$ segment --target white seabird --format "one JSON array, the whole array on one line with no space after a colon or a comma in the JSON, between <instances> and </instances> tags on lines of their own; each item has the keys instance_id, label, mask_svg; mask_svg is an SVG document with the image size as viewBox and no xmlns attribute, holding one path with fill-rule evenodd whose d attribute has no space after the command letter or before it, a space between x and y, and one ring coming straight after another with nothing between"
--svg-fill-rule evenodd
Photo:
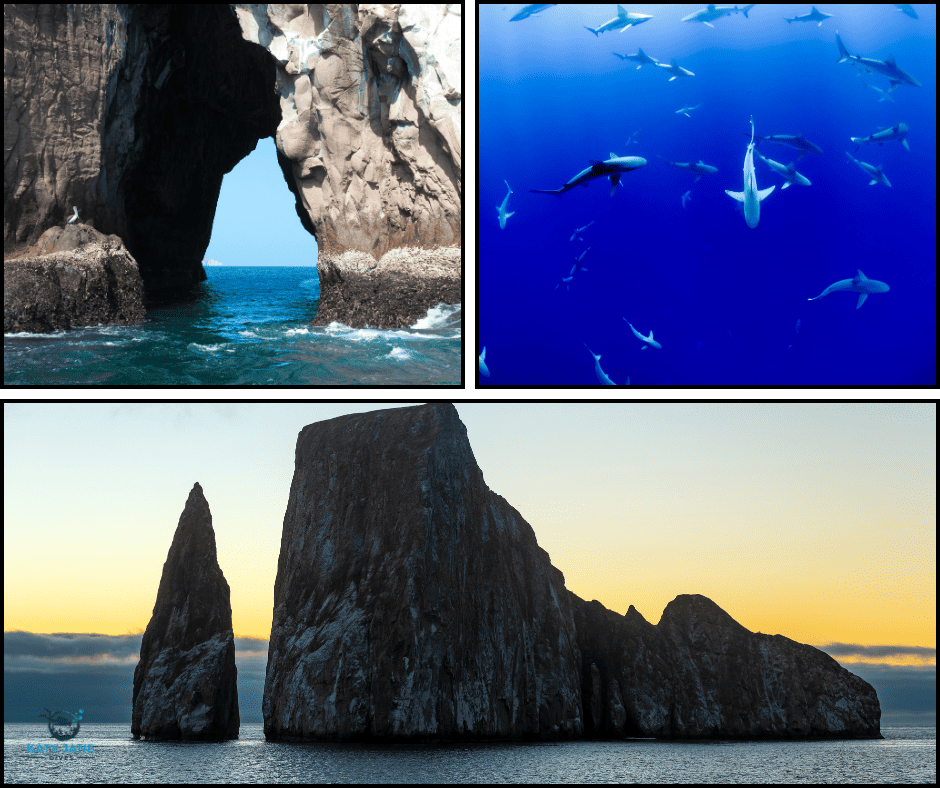
<instances>
[{"instance_id":1,"label":"white seabird","mask_svg":"<svg viewBox=\"0 0 940 788\"><path fill-rule=\"evenodd\" d=\"M77 206L73 206L74 214L68 221L67 223L70 224L75 223L78 219L78 213Z\"/></svg>"}]
</instances>

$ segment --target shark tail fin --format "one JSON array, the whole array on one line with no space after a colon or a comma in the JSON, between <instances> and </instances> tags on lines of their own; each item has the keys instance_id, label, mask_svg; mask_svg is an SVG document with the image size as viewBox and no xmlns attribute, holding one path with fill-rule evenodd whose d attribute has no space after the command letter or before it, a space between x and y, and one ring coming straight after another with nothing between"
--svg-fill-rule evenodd
<instances>
[{"instance_id":1,"label":"shark tail fin","mask_svg":"<svg viewBox=\"0 0 940 788\"><path fill-rule=\"evenodd\" d=\"M840 54L839 60L837 62L841 63L850 57L850 55L843 43L841 38L837 32L836 36Z\"/></svg>"},{"instance_id":2,"label":"shark tail fin","mask_svg":"<svg viewBox=\"0 0 940 788\"><path fill-rule=\"evenodd\" d=\"M564 189L550 190L542 190L530 189L530 192L537 193L542 193L559 195L563 193Z\"/></svg>"},{"instance_id":3,"label":"shark tail fin","mask_svg":"<svg viewBox=\"0 0 940 788\"><path fill-rule=\"evenodd\" d=\"M741 10L745 17L746 18L748 18L748 13L750 9L754 7L754 3L750 5L745 5Z\"/></svg>"},{"instance_id":4,"label":"shark tail fin","mask_svg":"<svg viewBox=\"0 0 940 788\"><path fill-rule=\"evenodd\" d=\"M597 37L598 37L598 31L589 27L585 26L585 29L587 29L591 32Z\"/></svg>"},{"instance_id":5,"label":"shark tail fin","mask_svg":"<svg viewBox=\"0 0 940 788\"><path fill-rule=\"evenodd\" d=\"M513 193L512 190L507 181L504 180L505 185L506 183L507 188L510 193Z\"/></svg>"}]
</instances>

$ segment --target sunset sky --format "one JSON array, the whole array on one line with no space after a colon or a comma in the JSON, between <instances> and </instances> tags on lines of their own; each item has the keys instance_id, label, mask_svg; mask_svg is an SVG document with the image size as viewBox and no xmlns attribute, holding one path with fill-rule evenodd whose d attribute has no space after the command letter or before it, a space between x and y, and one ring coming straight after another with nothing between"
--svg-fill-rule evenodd
<instances>
[{"instance_id":1,"label":"sunset sky","mask_svg":"<svg viewBox=\"0 0 940 788\"><path fill-rule=\"evenodd\" d=\"M878 666L935 667L936 616L935 407L931 404L456 404L487 484L521 512L573 592L624 614L631 603L653 624L677 594L696 593L708 596L746 628L822 647L847 666L865 662ZM266 640L270 632L275 574L298 431L307 424L341 415L411 403L263 404L21 404L4 406L4 632L138 634L148 625L168 548L190 489L199 480L213 515L220 565L230 586L235 635ZM5 639L5 669L42 664L41 656L10 657ZM120 659L133 666L135 654Z\"/></svg>"}]
</instances>

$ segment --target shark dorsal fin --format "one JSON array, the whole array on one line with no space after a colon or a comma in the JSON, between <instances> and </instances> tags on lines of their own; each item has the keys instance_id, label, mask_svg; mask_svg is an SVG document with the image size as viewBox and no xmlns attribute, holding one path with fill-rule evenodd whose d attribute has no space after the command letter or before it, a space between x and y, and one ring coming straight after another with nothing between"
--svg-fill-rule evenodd
<instances>
[{"instance_id":1,"label":"shark dorsal fin","mask_svg":"<svg viewBox=\"0 0 940 788\"><path fill-rule=\"evenodd\" d=\"M858 271L858 278L863 281L867 280L867 278L864 274L859 268Z\"/></svg>"},{"instance_id":2,"label":"shark dorsal fin","mask_svg":"<svg viewBox=\"0 0 940 788\"><path fill-rule=\"evenodd\" d=\"M714 10L715 8L715 4L708 4L707 8L710 10Z\"/></svg>"},{"instance_id":3,"label":"shark dorsal fin","mask_svg":"<svg viewBox=\"0 0 940 788\"><path fill-rule=\"evenodd\" d=\"M480 356L480 360L485 361L486 352L486 348L484 347Z\"/></svg>"},{"instance_id":4,"label":"shark dorsal fin","mask_svg":"<svg viewBox=\"0 0 940 788\"><path fill-rule=\"evenodd\" d=\"M677 64L675 58L673 58L671 62L671 66L674 68L677 68Z\"/></svg>"},{"instance_id":5,"label":"shark dorsal fin","mask_svg":"<svg viewBox=\"0 0 940 788\"><path fill-rule=\"evenodd\" d=\"M892 53L887 59L885 62L889 65L891 66L895 66L895 59Z\"/></svg>"},{"instance_id":6,"label":"shark dorsal fin","mask_svg":"<svg viewBox=\"0 0 940 788\"><path fill-rule=\"evenodd\" d=\"M627 17L627 14L622 7L623 6L618 5L617 7L618 11L618 15L621 19Z\"/></svg>"},{"instance_id":7,"label":"shark dorsal fin","mask_svg":"<svg viewBox=\"0 0 940 788\"><path fill-rule=\"evenodd\" d=\"M618 158L618 155L614 152L611 151L610 153L610 157L611 159Z\"/></svg>"},{"instance_id":8,"label":"shark dorsal fin","mask_svg":"<svg viewBox=\"0 0 940 788\"><path fill-rule=\"evenodd\" d=\"M645 54L641 48L638 48L638 53L641 57L645 57Z\"/></svg>"},{"instance_id":9,"label":"shark dorsal fin","mask_svg":"<svg viewBox=\"0 0 940 788\"><path fill-rule=\"evenodd\" d=\"M653 332L652 329L649 336L649 340L653 340Z\"/></svg>"}]
</instances>

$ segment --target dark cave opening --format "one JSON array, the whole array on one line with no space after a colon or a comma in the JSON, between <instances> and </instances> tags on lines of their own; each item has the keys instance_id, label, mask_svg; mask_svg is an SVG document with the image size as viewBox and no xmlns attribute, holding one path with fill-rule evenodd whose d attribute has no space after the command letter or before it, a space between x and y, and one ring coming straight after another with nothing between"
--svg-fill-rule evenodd
<instances>
[{"instance_id":1,"label":"dark cave opening","mask_svg":"<svg viewBox=\"0 0 940 788\"><path fill-rule=\"evenodd\" d=\"M274 136L281 118L275 62L264 49L243 39L235 16L229 5L139 5L131 8L137 23L129 25L128 47L147 52L142 79L135 81L130 74L119 73L105 132L108 163L122 154L122 132L130 120L120 117L120 107L140 107L133 119L133 150L125 153L130 163L116 187L123 212L114 228L138 263L147 293L184 288L207 278L201 263L209 243L223 176L254 149L259 139ZM139 84L142 97L120 96L121 91L131 91ZM141 58L127 57L128 64Z\"/></svg>"}]
</instances>

